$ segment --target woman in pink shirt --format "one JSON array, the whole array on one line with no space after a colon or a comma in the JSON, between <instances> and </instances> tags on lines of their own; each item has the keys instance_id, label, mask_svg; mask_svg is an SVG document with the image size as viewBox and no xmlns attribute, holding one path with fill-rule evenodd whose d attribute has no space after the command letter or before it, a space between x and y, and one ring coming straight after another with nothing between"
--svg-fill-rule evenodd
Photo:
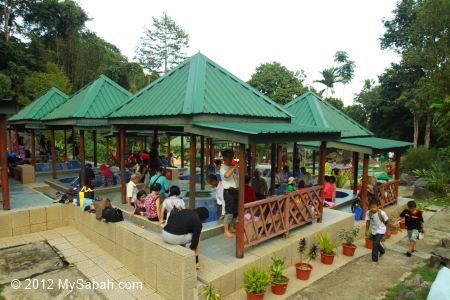
<instances>
[{"instance_id":1,"label":"woman in pink shirt","mask_svg":"<svg viewBox=\"0 0 450 300\"><path fill-rule=\"evenodd\" d=\"M334 203L336 195L336 191L335 178L334 176L325 176L324 191L324 201Z\"/></svg>"},{"instance_id":2,"label":"woman in pink shirt","mask_svg":"<svg viewBox=\"0 0 450 300\"><path fill-rule=\"evenodd\" d=\"M151 187L150 186L151 193L146 196L145 201L145 208L147 215L147 216L150 221L157 222L161 219L160 216L160 199L159 192L162 186L158 183L153 183Z\"/></svg>"}]
</instances>

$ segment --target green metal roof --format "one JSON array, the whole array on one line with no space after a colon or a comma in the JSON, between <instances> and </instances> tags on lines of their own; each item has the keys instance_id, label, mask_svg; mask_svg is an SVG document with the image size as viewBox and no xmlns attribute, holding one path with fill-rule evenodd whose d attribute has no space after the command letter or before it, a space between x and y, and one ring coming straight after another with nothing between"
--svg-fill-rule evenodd
<instances>
[{"instance_id":1,"label":"green metal roof","mask_svg":"<svg viewBox=\"0 0 450 300\"><path fill-rule=\"evenodd\" d=\"M190 58L168 73L143 89L136 94L119 109L111 114L112 118L169 116L208 114L206 115L220 115L274 118L289 120L290 115L280 106L203 55L199 53Z\"/></svg>"},{"instance_id":2,"label":"green metal roof","mask_svg":"<svg viewBox=\"0 0 450 300\"><path fill-rule=\"evenodd\" d=\"M338 133L340 131L328 128L323 128L312 126L284 123L246 123L224 122L194 122L193 125L203 127L226 130L238 132L248 134L256 134L269 133L273 134L282 133Z\"/></svg>"},{"instance_id":3,"label":"green metal roof","mask_svg":"<svg viewBox=\"0 0 450 300\"><path fill-rule=\"evenodd\" d=\"M378 150L386 150L400 148L406 148L410 147L413 143L408 142L393 140L374 137L359 137L355 138L345 138L338 140L338 142L366 147Z\"/></svg>"},{"instance_id":4,"label":"green metal roof","mask_svg":"<svg viewBox=\"0 0 450 300\"><path fill-rule=\"evenodd\" d=\"M295 117L292 119L292 123L329 128L341 131L343 137L366 136L371 136L374 134L366 128L355 121L341 111L325 101L313 92L307 92L285 105L284 108Z\"/></svg>"},{"instance_id":5,"label":"green metal roof","mask_svg":"<svg viewBox=\"0 0 450 300\"><path fill-rule=\"evenodd\" d=\"M394 151L399 151L404 150L410 147L413 143L408 142L386 139L374 137L353 137L349 138L342 138L335 141L332 141L327 144L328 148L334 148L365 153L372 154L381 152ZM320 148L320 142L314 141L303 141L299 143L299 144L305 147L316 148Z\"/></svg>"},{"instance_id":6,"label":"green metal roof","mask_svg":"<svg viewBox=\"0 0 450 300\"><path fill-rule=\"evenodd\" d=\"M10 117L9 120L10 122L17 123L20 121L35 120L39 120L54 110L65 102L69 97L64 93L58 89L54 87L52 87L45 93L28 105L22 109L16 114Z\"/></svg>"},{"instance_id":7,"label":"green metal roof","mask_svg":"<svg viewBox=\"0 0 450 300\"><path fill-rule=\"evenodd\" d=\"M97 79L84 87L72 96L63 104L43 118L42 120L71 119L104 119L113 111L122 105L131 97L131 93L130 93L119 85L104 75L100 75Z\"/></svg>"}]
</instances>

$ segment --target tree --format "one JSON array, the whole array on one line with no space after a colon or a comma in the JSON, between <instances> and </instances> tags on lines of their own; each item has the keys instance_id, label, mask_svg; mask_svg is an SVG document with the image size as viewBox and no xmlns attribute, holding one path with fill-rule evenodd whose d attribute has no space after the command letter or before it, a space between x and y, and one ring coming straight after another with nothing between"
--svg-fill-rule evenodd
<instances>
[{"instance_id":1,"label":"tree","mask_svg":"<svg viewBox=\"0 0 450 300\"><path fill-rule=\"evenodd\" d=\"M136 48L136 58L142 67L149 72L165 73L186 59L186 51L189 46L189 36L172 18L171 19L165 11L160 19L152 17L153 22L150 28L146 28L143 35L140 39Z\"/></svg>"},{"instance_id":2,"label":"tree","mask_svg":"<svg viewBox=\"0 0 450 300\"><path fill-rule=\"evenodd\" d=\"M354 104L352 105L346 106L343 108L343 112L356 121L367 128L368 124L367 116L362 105L358 104Z\"/></svg>"},{"instance_id":3,"label":"tree","mask_svg":"<svg viewBox=\"0 0 450 300\"><path fill-rule=\"evenodd\" d=\"M12 94L11 87L11 80L8 75L0 73L0 100L10 98Z\"/></svg>"},{"instance_id":4,"label":"tree","mask_svg":"<svg viewBox=\"0 0 450 300\"><path fill-rule=\"evenodd\" d=\"M383 21L386 31L381 40L381 49L392 49L401 55L401 66L408 70L414 70L416 75L408 88L404 90L403 99L407 99L406 105L411 108L415 119L414 123L416 132L420 118L426 116L425 147L429 147L431 135L433 104L440 101L450 94L450 87L448 77L450 70L449 44L450 2L446 0L404 0L398 2L392 19Z\"/></svg>"},{"instance_id":5,"label":"tree","mask_svg":"<svg viewBox=\"0 0 450 300\"><path fill-rule=\"evenodd\" d=\"M256 89L276 102L280 104L284 104L289 102L295 98L308 91L308 89L302 85L305 77L303 71L298 71L294 72L289 70L284 66L277 62L271 62L269 63L264 63L257 67L255 72L251 77L248 83Z\"/></svg>"},{"instance_id":6,"label":"tree","mask_svg":"<svg viewBox=\"0 0 450 300\"><path fill-rule=\"evenodd\" d=\"M339 74L339 69L338 69L334 67L330 67L332 68L325 69L320 72L321 76L322 74L322 79L313 81L315 82L322 83L326 88L326 97L328 97L328 91L331 90L331 94L334 94L334 84L342 81Z\"/></svg>"},{"instance_id":7,"label":"tree","mask_svg":"<svg viewBox=\"0 0 450 300\"><path fill-rule=\"evenodd\" d=\"M343 101L341 99L332 97L327 97L329 98L325 98L325 102L326 101L336 108L342 111L343 111L344 105Z\"/></svg>"},{"instance_id":8,"label":"tree","mask_svg":"<svg viewBox=\"0 0 450 300\"><path fill-rule=\"evenodd\" d=\"M337 66L339 76L341 81L344 85L343 98L345 98L345 85L350 83L352 80L354 76L355 62L350 60L346 51L337 51L334 56L334 62L338 64L338 68Z\"/></svg>"}]
</instances>

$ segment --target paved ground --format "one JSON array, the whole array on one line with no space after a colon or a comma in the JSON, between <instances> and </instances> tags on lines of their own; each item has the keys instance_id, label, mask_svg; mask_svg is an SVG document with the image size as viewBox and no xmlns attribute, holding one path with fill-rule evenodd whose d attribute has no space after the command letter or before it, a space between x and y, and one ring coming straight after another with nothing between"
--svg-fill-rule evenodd
<instances>
[{"instance_id":1,"label":"paved ground","mask_svg":"<svg viewBox=\"0 0 450 300\"><path fill-rule=\"evenodd\" d=\"M398 242L389 246L386 254L377 266L373 265L369 255L363 256L351 262L300 291L288 299L309 300L333 300L337 299L341 300L366 299L383 299L387 289L402 281L409 273L414 268L424 264L424 259L428 258L430 252L439 242L444 237L450 238L450 207L435 213L427 213L425 225L427 229L425 239L417 243L417 252L413 257L409 258L403 254L407 248L408 242L405 236ZM406 235L403 231L402 235Z\"/></svg>"},{"instance_id":2,"label":"paved ground","mask_svg":"<svg viewBox=\"0 0 450 300\"><path fill-rule=\"evenodd\" d=\"M36 191L27 185L24 185L17 181L9 177L10 202L11 209L15 209L24 208L44 206L53 203L53 199L51 199L43 194Z\"/></svg>"}]
</instances>

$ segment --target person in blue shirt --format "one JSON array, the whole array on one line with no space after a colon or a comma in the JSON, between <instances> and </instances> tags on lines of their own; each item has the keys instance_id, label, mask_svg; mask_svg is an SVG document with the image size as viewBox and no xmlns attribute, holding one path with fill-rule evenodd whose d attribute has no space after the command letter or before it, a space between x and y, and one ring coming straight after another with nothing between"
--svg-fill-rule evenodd
<instances>
[{"instance_id":1,"label":"person in blue shirt","mask_svg":"<svg viewBox=\"0 0 450 300\"><path fill-rule=\"evenodd\" d=\"M156 174L152 176L149 180L147 179L144 186L143 190L147 191L147 188L151 188L154 183L159 183L161 186L159 193L161 195L169 192L169 184L167 178L164 176L163 171L164 173L164 168L162 167L158 167L157 171L156 169Z\"/></svg>"}]
</instances>

